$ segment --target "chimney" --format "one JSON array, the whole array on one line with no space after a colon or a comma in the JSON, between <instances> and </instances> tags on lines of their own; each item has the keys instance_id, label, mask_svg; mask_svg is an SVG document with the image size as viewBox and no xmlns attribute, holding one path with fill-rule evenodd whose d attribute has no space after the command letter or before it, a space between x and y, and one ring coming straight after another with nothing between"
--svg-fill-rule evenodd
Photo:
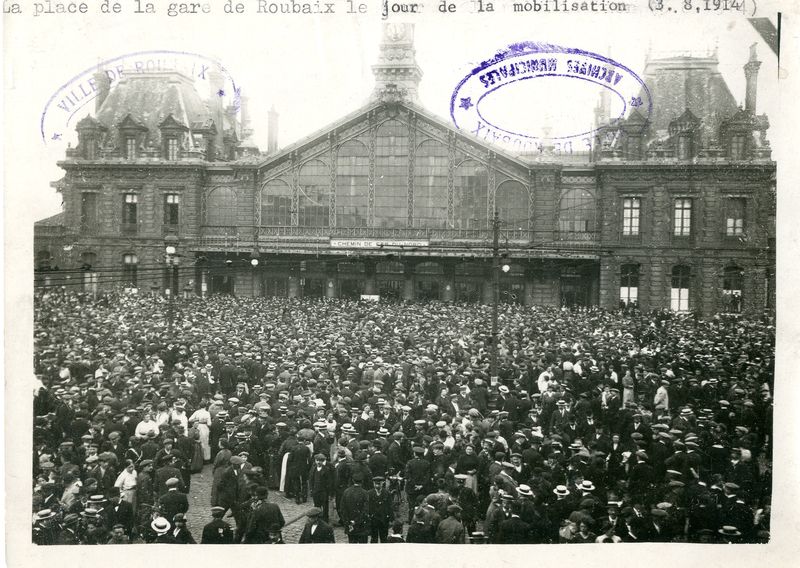
<instances>
[{"instance_id":1,"label":"chimney","mask_svg":"<svg viewBox=\"0 0 800 568\"><path fill-rule=\"evenodd\" d=\"M756 110L757 90L757 77L761 62L757 60L756 50L757 44L755 43L750 46L750 56L749 60L744 66L744 70L746 79L745 110L751 113L755 114Z\"/></svg>"},{"instance_id":2,"label":"chimney","mask_svg":"<svg viewBox=\"0 0 800 568\"><path fill-rule=\"evenodd\" d=\"M111 80L107 72L103 70L99 70L93 74L93 78L97 87L97 96L95 100L95 114L97 114L105 101L110 91Z\"/></svg>"},{"instance_id":3,"label":"chimney","mask_svg":"<svg viewBox=\"0 0 800 568\"><path fill-rule=\"evenodd\" d=\"M217 132L215 143L215 147L221 152L224 147L223 140L225 128L223 102L223 98L228 94L224 92L224 86L225 82L224 77L218 69L214 68L209 72L210 106L211 117L214 122Z\"/></svg>"},{"instance_id":4,"label":"chimney","mask_svg":"<svg viewBox=\"0 0 800 568\"><path fill-rule=\"evenodd\" d=\"M279 116L273 105L268 112L267 145L267 153L270 154L276 152L278 148L278 118Z\"/></svg>"},{"instance_id":5,"label":"chimney","mask_svg":"<svg viewBox=\"0 0 800 568\"><path fill-rule=\"evenodd\" d=\"M250 125L249 100L249 97L245 96L240 96L239 103L240 101L240 122L243 139L251 134Z\"/></svg>"}]
</instances>

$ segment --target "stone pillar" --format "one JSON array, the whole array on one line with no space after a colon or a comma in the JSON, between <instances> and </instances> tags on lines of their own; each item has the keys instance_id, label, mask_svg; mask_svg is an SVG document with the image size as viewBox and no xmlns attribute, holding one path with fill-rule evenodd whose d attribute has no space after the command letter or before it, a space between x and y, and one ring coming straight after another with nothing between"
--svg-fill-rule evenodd
<instances>
[{"instance_id":1,"label":"stone pillar","mask_svg":"<svg viewBox=\"0 0 800 568\"><path fill-rule=\"evenodd\" d=\"M363 293L367 295L372 295L377 294L376 275L376 261L369 259L364 261L365 272L364 279L364 286Z\"/></svg>"},{"instance_id":2,"label":"stone pillar","mask_svg":"<svg viewBox=\"0 0 800 568\"><path fill-rule=\"evenodd\" d=\"M607 257L600 260L599 270L597 286L599 287L599 307L606 309L617 309L619 302L617 276L618 267L616 262L610 258Z\"/></svg>"},{"instance_id":3,"label":"stone pillar","mask_svg":"<svg viewBox=\"0 0 800 568\"><path fill-rule=\"evenodd\" d=\"M402 299L408 301L413 300L415 296L414 285L414 263L407 261L404 265L404 278L402 294Z\"/></svg>"},{"instance_id":4,"label":"stone pillar","mask_svg":"<svg viewBox=\"0 0 800 568\"><path fill-rule=\"evenodd\" d=\"M446 261L443 265L444 275L441 296L442 301L449 302L455 301L455 265Z\"/></svg>"}]
</instances>

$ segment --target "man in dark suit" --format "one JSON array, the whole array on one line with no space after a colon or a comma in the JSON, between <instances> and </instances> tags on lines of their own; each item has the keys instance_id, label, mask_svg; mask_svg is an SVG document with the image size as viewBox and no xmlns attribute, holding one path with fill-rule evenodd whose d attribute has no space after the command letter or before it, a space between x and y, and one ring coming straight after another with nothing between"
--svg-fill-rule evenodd
<instances>
[{"instance_id":1,"label":"man in dark suit","mask_svg":"<svg viewBox=\"0 0 800 568\"><path fill-rule=\"evenodd\" d=\"M333 468L327 463L325 454L318 453L315 457L314 463L311 467L308 477L309 483L309 488L312 498L314 506L322 509L322 520L327 522L329 518L329 501L334 489L334 473Z\"/></svg>"},{"instance_id":2,"label":"man in dark suit","mask_svg":"<svg viewBox=\"0 0 800 568\"><path fill-rule=\"evenodd\" d=\"M566 401L562 399L557 401L557 409L550 417L548 433L554 433L560 430L568 424L570 415L567 406L568 406Z\"/></svg>"},{"instance_id":3,"label":"man in dark suit","mask_svg":"<svg viewBox=\"0 0 800 568\"><path fill-rule=\"evenodd\" d=\"M241 468L245 461L239 456L232 456L230 459L230 466L222 474L219 483L217 493L217 504L226 510L230 509L236 522L236 528L237 532L236 537L238 542L244 529L246 512L241 505L250 498L247 489L247 483Z\"/></svg>"},{"instance_id":4,"label":"man in dark suit","mask_svg":"<svg viewBox=\"0 0 800 568\"><path fill-rule=\"evenodd\" d=\"M353 485L346 489L342 497L341 508L339 512L342 524L348 536L349 543L367 543L370 532L370 527L368 510L369 506L369 497L368 493L362 486L365 480L362 475L356 473L353 478Z\"/></svg>"},{"instance_id":5,"label":"man in dark suit","mask_svg":"<svg viewBox=\"0 0 800 568\"><path fill-rule=\"evenodd\" d=\"M233 531L229 524L222 520L224 514L226 509L219 506L215 506L211 508L213 520L207 524L203 529L201 540L201 544L234 544L234 536Z\"/></svg>"},{"instance_id":6,"label":"man in dark suit","mask_svg":"<svg viewBox=\"0 0 800 568\"><path fill-rule=\"evenodd\" d=\"M268 491L266 486L257 486L254 491L254 500L252 504L252 510L248 516L246 526L243 537L243 542L249 544L262 544L271 542L270 533L276 526L278 531L285 525L285 521L278 505L267 501Z\"/></svg>"},{"instance_id":7,"label":"man in dark suit","mask_svg":"<svg viewBox=\"0 0 800 568\"><path fill-rule=\"evenodd\" d=\"M177 478L181 483L179 487L182 491L184 487L182 483L182 478L180 470L176 467L177 459L174 455L165 455L164 458L167 462L156 470L154 479L155 485L154 489L156 495L163 495L167 490L167 486L166 484L169 479Z\"/></svg>"},{"instance_id":8,"label":"man in dark suit","mask_svg":"<svg viewBox=\"0 0 800 568\"><path fill-rule=\"evenodd\" d=\"M120 499L120 491L118 487L113 487L109 492L109 497L111 504L105 509L106 513L106 519L109 530L113 528L115 524L120 524L124 526L125 534L130 537L134 524L134 513L132 504Z\"/></svg>"},{"instance_id":9,"label":"man in dark suit","mask_svg":"<svg viewBox=\"0 0 800 568\"><path fill-rule=\"evenodd\" d=\"M299 544L322 543L335 543L335 538L333 528L320 518L322 511L317 507L313 507L306 513L308 521L304 528L299 540Z\"/></svg>"},{"instance_id":10,"label":"man in dark suit","mask_svg":"<svg viewBox=\"0 0 800 568\"><path fill-rule=\"evenodd\" d=\"M373 489L369 491L369 499L368 504L369 508L370 540L371 543L384 543L388 542L388 533L389 527L394 518L394 514L392 506L392 500L384 483L385 479L383 476L376 476L372 478L373 484Z\"/></svg>"},{"instance_id":11,"label":"man in dark suit","mask_svg":"<svg viewBox=\"0 0 800 568\"><path fill-rule=\"evenodd\" d=\"M409 504L409 512L408 514L409 524L413 516L413 505L418 495L423 494L427 494L431 479L431 469L429 460L423 460L424 448L418 446L414 448L415 457L406 464L405 472L407 500Z\"/></svg>"},{"instance_id":12,"label":"man in dark suit","mask_svg":"<svg viewBox=\"0 0 800 568\"><path fill-rule=\"evenodd\" d=\"M193 537L187 526L185 515L182 513L178 513L173 518L172 534L176 544L197 544Z\"/></svg>"},{"instance_id":13,"label":"man in dark suit","mask_svg":"<svg viewBox=\"0 0 800 568\"><path fill-rule=\"evenodd\" d=\"M189 506L187 495L177 490L181 480L177 478L171 478L165 483L168 489L166 493L162 494L159 498L159 505L161 513L166 519L172 519L177 513L187 513Z\"/></svg>"},{"instance_id":14,"label":"man in dark suit","mask_svg":"<svg viewBox=\"0 0 800 568\"><path fill-rule=\"evenodd\" d=\"M388 475L389 463L389 459L381 450L380 442L376 440L372 442L374 450L372 455L368 459L368 466L373 477L378 476L386 477Z\"/></svg>"},{"instance_id":15,"label":"man in dark suit","mask_svg":"<svg viewBox=\"0 0 800 568\"><path fill-rule=\"evenodd\" d=\"M520 502L516 501L511 504L511 517L501 522L499 526L498 539L498 544L525 544L530 542L530 525L524 522L520 517L522 507Z\"/></svg>"}]
</instances>

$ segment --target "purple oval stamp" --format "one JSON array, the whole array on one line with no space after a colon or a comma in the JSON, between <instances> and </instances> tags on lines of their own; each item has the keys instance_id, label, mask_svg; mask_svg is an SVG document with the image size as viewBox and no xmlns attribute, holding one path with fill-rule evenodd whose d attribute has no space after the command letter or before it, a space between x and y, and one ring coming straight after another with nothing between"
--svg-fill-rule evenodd
<instances>
[{"instance_id":1,"label":"purple oval stamp","mask_svg":"<svg viewBox=\"0 0 800 568\"><path fill-rule=\"evenodd\" d=\"M104 89L106 93L127 76L145 73L170 72L178 71L193 80L198 90L206 89L210 96L220 97L225 105L237 110L241 103L241 90L225 67L215 59L191 52L167 50L151 50L125 54L99 62L71 78L58 88L45 104L40 123L40 133L45 144L66 146L68 134L74 132L75 123L83 116L95 110L91 105Z\"/></svg>"},{"instance_id":2,"label":"purple oval stamp","mask_svg":"<svg viewBox=\"0 0 800 568\"><path fill-rule=\"evenodd\" d=\"M643 80L626 66L607 57L591 52L544 43L524 42L511 45L474 69L458 84L451 97L450 114L456 127L480 139L518 151L542 151L544 143L572 150L591 150L595 134L600 127L616 125L635 109L647 120L651 112L652 102L649 90Z\"/></svg>"}]
</instances>

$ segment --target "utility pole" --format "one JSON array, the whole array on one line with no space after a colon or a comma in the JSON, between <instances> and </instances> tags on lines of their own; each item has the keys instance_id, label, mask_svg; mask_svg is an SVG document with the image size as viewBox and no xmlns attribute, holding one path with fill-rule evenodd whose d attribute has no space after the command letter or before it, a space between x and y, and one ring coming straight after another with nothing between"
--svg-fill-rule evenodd
<instances>
[{"instance_id":1,"label":"utility pole","mask_svg":"<svg viewBox=\"0 0 800 568\"><path fill-rule=\"evenodd\" d=\"M500 275L499 250L499 230L500 222L497 209L495 208L492 224L493 234L492 263L493 291L492 320L491 364L491 375L490 379L492 384L496 384L498 380L497 360L498 354L498 317L499 301L500 283L499 279Z\"/></svg>"},{"instance_id":2,"label":"utility pole","mask_svg":"<svg viewBox=\"0 0 800 568\"><path fill-rule=\"evenodd\" d=\"M167 274L168 286L166 290L169 293L167 311L168 327L168 341L173 340L174 316L174 297L177 292L177 271L178 267L177 246L178 238L174 235L167 235L165 238L165 262L167 266Z\"/></svg>"}]
</instances>

